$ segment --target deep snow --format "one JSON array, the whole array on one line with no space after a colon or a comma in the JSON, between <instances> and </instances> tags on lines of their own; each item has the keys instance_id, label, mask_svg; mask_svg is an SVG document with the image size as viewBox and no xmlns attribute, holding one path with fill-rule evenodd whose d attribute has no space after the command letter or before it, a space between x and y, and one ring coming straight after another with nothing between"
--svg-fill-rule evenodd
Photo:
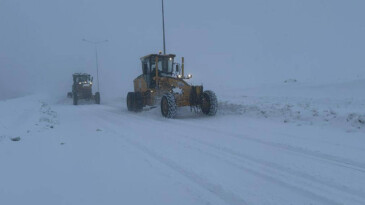
<instances>
[{"instance_id":1,"label":"deep snow","mask_svg":"<svg viewBox=\"0 0 365 205\"><path fill-rule=\"evenodd\" d=\"M316 85L290 81L286 83L243 89L225 89L217 90L220 107L216 117L208 117L191 112L188 108L180 109L177 119L162 119L158 108L132 114L127 111L124 97L112 100L104 99L101 106L86 102L82 105L73 106L70 99L55 99L46 94L36 94L0 101L0 204L209 204L365 204L365 134L365 98L363 94L364 80L321 85ZM11 141L15 137L21 137L20 141Z\"/></svg>"}]
</instances>

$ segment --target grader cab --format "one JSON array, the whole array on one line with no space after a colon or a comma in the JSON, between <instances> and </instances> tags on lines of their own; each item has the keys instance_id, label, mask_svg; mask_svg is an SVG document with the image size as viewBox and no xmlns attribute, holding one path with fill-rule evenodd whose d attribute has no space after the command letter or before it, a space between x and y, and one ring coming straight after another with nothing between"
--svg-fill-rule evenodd
<instances>
[{"instance_id":1,"label":"grader cab","mask_svg":"<svg viewBox=\"0 0 365 205\"><path fill-rule=\"evenodd\" d=\"M185 80L190 79L192 75L185 76L184 69L184 58L182 58L181 64L173 62L176 55L172 54L163 55L161 53L157 54L151 54L141 58L142 68L142 75L138 76L134 81L134 92L129 92L127 96L127 104L128 110L137 112L142 110L146 106L153 106L160 105L162 116L169 118L174 118L176 115L177 107L189 106L202 111L203 113L211 116L216 114L218 105L216 96L214 92L209 90L205 91L203 90L203 86L197 86L189 85Z\"/></svg>"}]
</instances>

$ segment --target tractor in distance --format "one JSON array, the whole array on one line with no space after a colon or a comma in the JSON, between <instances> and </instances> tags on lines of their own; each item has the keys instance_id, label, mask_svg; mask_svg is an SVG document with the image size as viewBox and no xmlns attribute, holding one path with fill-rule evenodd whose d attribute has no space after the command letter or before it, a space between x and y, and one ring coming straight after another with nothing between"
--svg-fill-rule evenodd
<instances>
[{"instance_id":1,"label":"tractor in distance","mask_svg":"<svg viewBox=\"0 0 365 205\"><path fill-rule=\"evenodd\" d=\"M96 91L95 95L92 94L92 90L93 78L90 74L84 73L74 73L73 75L73 79L72 92L67 93L67 97L72 98L73 98L73 105L78 105L78 101L81 99L85 99L89 101L94 99L96 104L100 104L100 93Z\"/></svg>"},{"instance_id":2,"label":"tractor in distance","mask_svg":"<svg viewBox=\"0 0 365 205\"><path fill-rule=\"evenodd\" d=\"M185 76L184 69L184 58L182 58L181 64L173 62L176 55L172 54L168 54L164 55L160 53L158 54L151 54L140 58L142 65L142 75L138 76L134 81L134 92L128 92L127 97L127 107L129 111L139 112L146 106L156 106L160 105L162 115L167 118L175 118L177 111L177 107L189 106L194 109L198 110L207 115L212 116L216 114L218 106L217 98L214 92L209 90L204 91L202 86L194 86L187 83L186 80L192 78L191 74Z\"/></svg>"}]
</instances>

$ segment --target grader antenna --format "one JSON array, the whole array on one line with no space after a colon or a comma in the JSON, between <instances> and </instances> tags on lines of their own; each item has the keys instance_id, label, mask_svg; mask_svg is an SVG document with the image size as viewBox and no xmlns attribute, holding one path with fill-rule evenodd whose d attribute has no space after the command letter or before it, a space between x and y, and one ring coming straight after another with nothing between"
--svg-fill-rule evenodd
<instances>
[{"instance_id":1,"label":"grader antenna","mask_svg":"<svg viewBox=\"0 0 365 205\"><path fill-rule=\"evenodd\" d=\"M163 45L164 55L166 55L165 39L165 30L164 15L164 0L162 0L162 18L163 32Z\"/></svg>"}]
</instances>

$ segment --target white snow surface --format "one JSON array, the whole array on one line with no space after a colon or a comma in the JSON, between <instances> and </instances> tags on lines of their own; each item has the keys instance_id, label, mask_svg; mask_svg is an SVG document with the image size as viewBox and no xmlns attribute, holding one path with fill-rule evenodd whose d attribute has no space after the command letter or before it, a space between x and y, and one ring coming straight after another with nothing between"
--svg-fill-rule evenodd
<instances>
[{"instance_id":1,"label":"white snow surface","mask_svg":"<svg viewBox=\"0 0 365 205\"><path fill-rule=\"evenodd\" d=\"M321 85L306 84L294 81L273 85L242 89L227 89L215 90L219 101L219 108L216 117L207 117L201 114L190 112L190 108L180 108L176 119L166 119L161 116L159 108L145 110L139 113L127 112L125 97L112 100L102 100L101 106L86 102L74 107L70 99L54 99L46 95L36 94L0 101L0 204L8 205L19 204L89 204L227 204L231 205L254 204L365 204L365 80ZM20 141L12 141L15 137L20 137Z\"/></svg>"}]
</instances>

